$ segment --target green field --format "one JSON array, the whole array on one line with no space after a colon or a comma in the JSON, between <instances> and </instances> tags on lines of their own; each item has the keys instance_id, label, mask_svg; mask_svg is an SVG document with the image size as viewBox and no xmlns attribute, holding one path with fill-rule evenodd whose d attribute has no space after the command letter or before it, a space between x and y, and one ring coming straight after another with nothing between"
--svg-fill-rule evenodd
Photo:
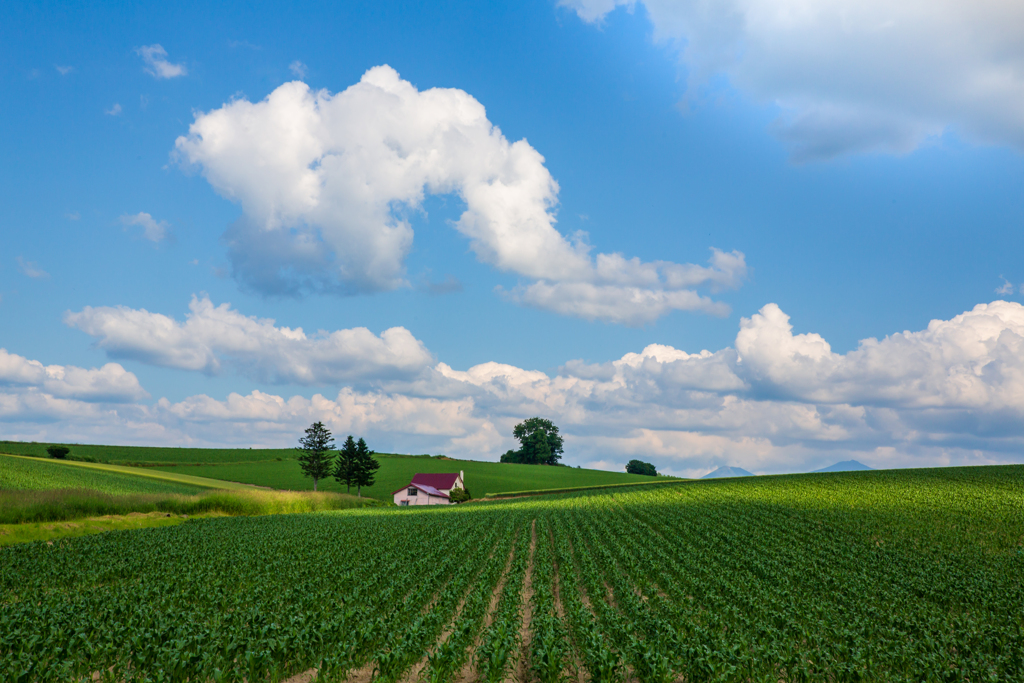
<instances>
[{"instance_id":1,"label":"green field","mask_svg":"<svg viewBox=\"0 0 1024 683\"><path fill-rule=\"evenodd\" d=\"M230 449L158 448L67 444L73 457L91 458L100 463L139 466L133 470L187 481L189 475L206 480L247 484L282 490L312 491L312 480L304 477L296 461L297 451L293 449ZM408 483L416 473L464 472L467 485L475 499L490 494L547 489L557 489L652 481L650 477L622 472L456 460L441 456L388 454L375 454L381 464L374 487L362 490L364 495L381 500L391 500L392 492ZM0 452L46 458L46 443L0 442ZM319 490L343 492L343 487L331 479L318 483ZM230 488L230 483L218 485ZM0 489L5 486L0 478Z\"/></svg>"},{"instance_id":2,"label":"green field","mask_svg":"<svg viewBox=\"0 0 1024 683\"><path fill-rule=\"evenodd\" d=\"M380 466L374 487L363 489L362 495L384 500L392 500L392 492L409 483L416 473L464 472L466 485L474 498L480 498L489 493L601 485L634 482L649 482L654 479L650 476L574 468L440 459L431 457L411 457L378 455ZM171 473L187 472L203 477L289 490L312 490L312 480L303 476L297 461L287 460L221 465L146 468ZM345 492L345 488L332 478L317 485L320 490Z\"/></svg>"},{"instance_id":3,"label":"green field","mask_svg":"<svg viewBox=\"0 0 1024 683\"><path fill-rule=\"evenodd\" d=\"M381 508L332 513L198 520L167 527L0 548L0 680L84 681L100 670L105 679L278 681L318 670L317 681L422 679L428 681L696 681L745 682L878 681L1024 681L1024 466L784 476L700 481L419 509Z\"/></svg>"},{"instance_id":4,"label":"green field","mask_svg":"<svg viewBox=\"0 0 1024 683\"><path fill-rule=\"evenodd\" d=\"M108 469L91 463L66 462L5 455L0 455L0 490L87 489L109 494L192 494L209 488L198 483L196 479L183 478L171 475L143 476L127 468ZM213 485L222 486L221 482L209 482Z\"/></svg>"},{"instance_id":5,"label":"green field","mask_svg":"<svg viewBox=\"0 0 1024 683\"><path fill-rule=\"evenodd\" d=\"M65 444L55 444L68 446L71 451L71 457L91 458L100 463L123 464L147 464L156 463L179 464L206 463L224 463L284 459L294 459L297 454L294 448L278 449L234 449L176 448L120 446ZM48 458L46 450L50 443L0 441L0 453Z\"/></svg>"},{"instance_id":6,"label":"green field","mask_svg":"<svg viewBox=\"0 0 1024 683\"><path fill-rule=\"evenodd\" d=\"M41 490L79 488L114 494L139 493L192 493L213 489L247 490L254 487L247 484L203 477L181 471L164 472L155 469L96 463L49 459L45 460L27 456L0 455L0 490Z\"/></svg>"}]
</instances>

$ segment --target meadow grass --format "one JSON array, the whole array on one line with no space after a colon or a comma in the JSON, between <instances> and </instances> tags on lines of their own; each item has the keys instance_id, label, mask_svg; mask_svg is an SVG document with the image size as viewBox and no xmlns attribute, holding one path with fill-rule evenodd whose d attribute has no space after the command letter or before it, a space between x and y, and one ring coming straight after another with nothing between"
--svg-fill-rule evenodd
<instances>
[{"instance_id":1,"label":"meadow grass","mask_svg":"<svg viewBox=\"0 0 1024 683\"><path fill-rule=\"evenodd\" d=\"M648 476L577 468L454 460L429 457L399 457L387 455L377 455L380 465L374 486L362 489L362 495L386 501L392 500L392 492L408 484L416 473L449 473L464 472L466 485L474 498L481 498L486 495L525 490L577 488L613 484L651 482L652 478ZM277 489L300 490L313 490L312 480L304 477L296 461L271 461L233 464L181 467L160 467L152 469L173 473L186 471L210 479L221 479ZM344 492L346 488L330 478L318 482L318 490Z\"/></svg>"},{"instance_id":2,"label":"meadow grass","mask_svg":"<svg viewBox=\"0 0 1024 683\"><path fill-rule=\"evenodd\" d=\"M42 522L11 524L0 524L0 547L39 541L51 541L63 538L71 538L118 530L140 529L173 526L189 520L190 516L158 512L151 513L131 513L127 515L110 516L69 521Z\"/></svg>"},{"instance_id":3,"label":"meadow grass","mask_svg":"<svg viewBox=\"0 0 1024 683\"><path fill-rule=\"evenodd\" d=\"M63 445L70 449L69 459L84 459L91 462L133 466L216 464L294 460L299 456L296 448L212 448L123 446L82 444L53 444L45 442L21 442L0 440L0 454L20 455L48 459L46 448L52 445ZM425 455L382 454L386 457L421 458L444 457Z\"/></svg>"}]
</instances>

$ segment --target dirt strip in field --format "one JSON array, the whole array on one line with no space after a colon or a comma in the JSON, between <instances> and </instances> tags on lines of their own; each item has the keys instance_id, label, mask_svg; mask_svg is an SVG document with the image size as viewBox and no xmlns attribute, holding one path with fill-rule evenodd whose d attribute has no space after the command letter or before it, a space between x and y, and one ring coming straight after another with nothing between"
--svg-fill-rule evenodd
<instances>
[{"instance_id":1,"label":"dirt strip in field","mask_svg":"<svg viewBox=\"0 0 1024 683\"><path fill-rule=\"evenodd\" d=\"M537 543L536 526L536 518L531 522L531 540L522 596L523 614L520 630L520 654L515 673L506 678L505 683L526 682L530 677L530 659L531 639L532 605L533 593L532 580L535 551Z\"/></svg>"},{"instance_id":2,"label":"dirt strip in field","mask_svg":"<svg viewBox=\"0 0 1024 683\"><path fill-rule=\"evenodd\" d=\"M514 558L518 534L518 530L512 542L511 548L501 575L492 593L491 599L487 608L483 623L478 632L473 642L467 649L467 661L456 678L457 683L471 683L476 680L472 659L472 655L480 645L483 633L492 625L495 611L501 595L507 581L509 572Z\"/></svg>"},{"instance_id":3,"label":"dirt strip in field","mask_svg":"<svg viewBox=\"0 0 1024 683\"><path fill-rule=\"evenodd\" d=\"M469 594L475 587L475 582L493 558L497 548L498 542L496 541L486 560L476 572L470 581L459 602L452 618L444 628L440 637L427 651L429 653L430 649L436 649L436 646L447 641L454 629L462 613ZM429 661L427 652L423 657L418 661L406 672L399 678L399 683L415 683L420 680L421 676Z\"/></svg>"},{"instance_id":4,"label":"dirt strip in field","mask_svg":"<svg viewBox=\"0 0 1024 683\"><path fill-rule=\"evenodd\" d=\"M556 614L565 627L566 633L570 634L569 640L571 659L570 665L571 673L569 679L578 683L585 683L586 679L584 668L580 659L578 649L571 636L572 632L567 622L564 608L561 597L561 585L560 578L561 568L556 554L553 560L553 591ZM549 534L552 548L555 548L555 541L553 529L549 527Z\"/></svg>"}]
</instances>

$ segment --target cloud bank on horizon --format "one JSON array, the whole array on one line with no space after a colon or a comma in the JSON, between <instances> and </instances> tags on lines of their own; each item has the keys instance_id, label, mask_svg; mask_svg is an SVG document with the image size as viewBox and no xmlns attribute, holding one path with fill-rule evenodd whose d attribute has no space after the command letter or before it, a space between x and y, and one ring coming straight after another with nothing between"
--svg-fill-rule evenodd
<instances>
[{"instance_id":1,"label":"cloud bank on horizon","mask_svg":"<svg viewBox=\"0 0 1024 683\"><path fill-rule=\"evenodd\" d=\"M213 111L197 113L187 135L177 138L174 153L184 166L198 169L218 193L240 205L244 214L225 234L235 278L248 287L263 294L372 293L408 286L403 266L413 242L413 229L403 213L420 209L426 195L457 195L467 207L453 227L466 237L479 261L524 280L504 295L514 302L574 317L640 326L678 309L727 316L730 307L696 291L699 287L713 292L740 287L748 271L743 253L714 250L707 266L630 258L617 253L593 253L583 232L566 237L555 228L559 186L544 164L544 157L524 139L510 143L488 118L483 105L463 90L438 88L420 91L386 64L368 70L359 82L339 94L313 90L300 81L282 84L259 103L238 98Z\"/></svg>"},{"instance_id":2,"label":"cloud bank on horizon","mask_svg":"<svg viewBox=\"0 0 1024 683\"><path fill-rule=\"evenodd\" d=\"M949 320L933 320L926 329L862 341L856 350L837 355L819 334L794 334L788 316L774 303L742 321L733 347L693 353L657 344L606 363L567 362L555 376L490 361L461 372L433 359L424 345L401 327L376 335L365 329L322 332L312 337L201 299L193 299L185 323L136 308L89 308L67 315L66 324L89 333L110 356L197 372L230 371L297 382L323 372L319 385L342 385L336 396L283 397L259 391L218 400L202 394L174 403L162 398L151 404L135 376L115 362L94 370L49 366L0 350L0 417L14 438L88 440L91 434L119 434L122 441L145 444L282 446L314 420L323 420L333 431L387 439L390 447L445 452L454 456L494 459L511 444L511 427L526 416L541 415L554 420L566 434L572 462L618 467L634 456L653 459L663 471L697 476L726 463L761 473L812 469L853 457L875 467L986 464L1014 461L1024 442L1024 305L1003 301L982 304Z\"/></svg>"},{"instance_id":3,"label":"cloud bank on horizon","mask_svg":"<svg viewBox=\"0 0 1024 683\"><path fill-rule=\"evenodd\" d=\"M714 79L722 77L752 100L777 107L780 113L773 131L791 147L795 160L808 161L861 152L907 153L950 129L970 141L1024 148L1024 4L999 0L966 3L955 0L826 0L810 3L794 0L726 0L711 3L686 0L559 0L586 22L599 23L619 6L631 11L642 5L652 23L654 40L677 50L681 65L685 68L690 101Z\"/></svg>"}]
</instances>

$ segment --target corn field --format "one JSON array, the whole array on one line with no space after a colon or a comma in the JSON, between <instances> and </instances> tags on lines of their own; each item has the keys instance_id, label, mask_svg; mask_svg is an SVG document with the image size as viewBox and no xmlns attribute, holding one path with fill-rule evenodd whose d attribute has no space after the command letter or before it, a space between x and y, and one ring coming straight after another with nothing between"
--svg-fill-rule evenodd
<instances>
[{"instance_id":1,"label":"corn field","mask_svg":"<svg viewBox=\"0 0 1024 683\"><path fill-rule=\"evenodd\" d=\"M682 483L633 491L599 492L418 510L385 509L203 520L168 528L125 532L0 549L0 681L284 681L301 673L320 681L699 681L1024 681L1024 467L798 476Z\"/></svg>"}]
</instances>

